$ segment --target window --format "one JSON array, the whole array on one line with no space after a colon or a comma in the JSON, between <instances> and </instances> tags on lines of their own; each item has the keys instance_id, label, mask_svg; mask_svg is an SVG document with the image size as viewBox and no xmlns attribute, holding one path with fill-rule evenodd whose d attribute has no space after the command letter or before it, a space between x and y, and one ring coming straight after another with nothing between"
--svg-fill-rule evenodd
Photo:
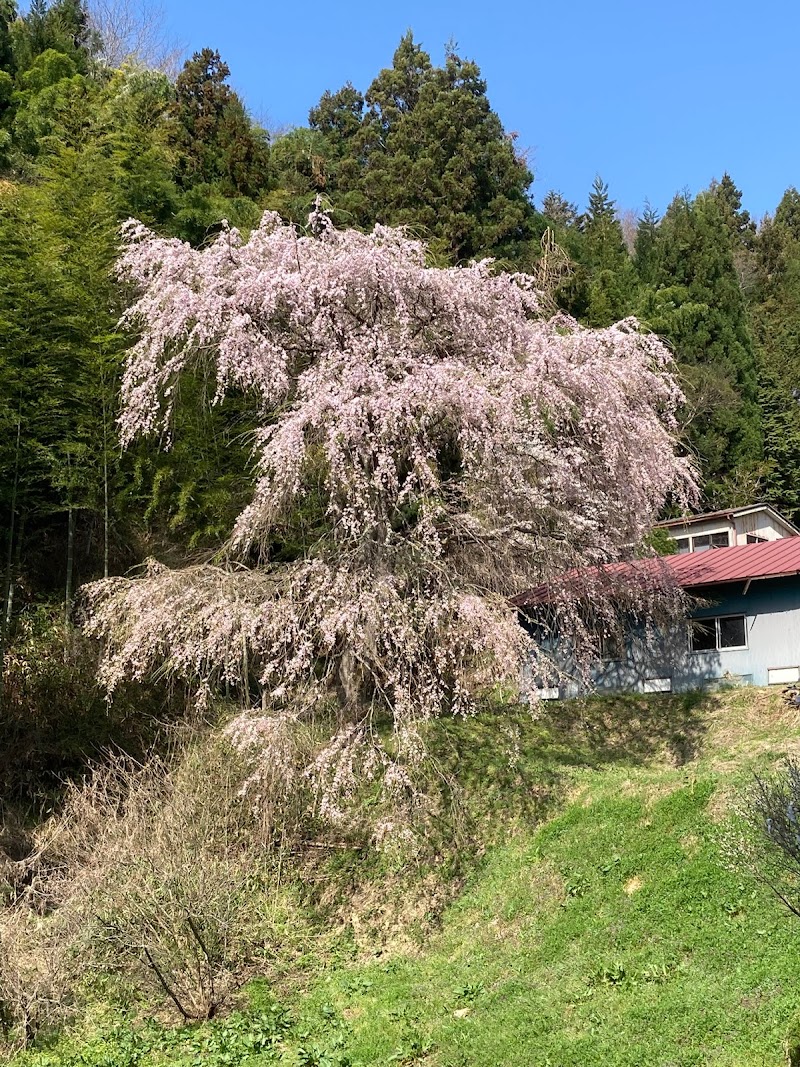
<instances>
[{"instance_id":1,"label":"window","mask_svg":"<svg viewBox=\"0 0 800 1067\"><path fill-rule=\"evenodd\" d=\"M700 552L723 547L729 547L729 531L719 531L709 534L687 535L674 538L678 554L685 554L691 552Z\"/></svg>"},{"instance_id":2,"label":"window","mask_svg":"<svg viewBox=\"0 0 800 1067\"><path fill-rule=\"evenodd\" d=\"M703 622L692 622L690 625L690 647L693 652L716 650L717 644L715 620L711 619Z\"/></svg>"},{"instance_id":3,"label":"window","mask_svg":"<svg viewBox=\"0 0 800 1067\"><path fill-rule=\"evenodd\" d=\"M729 547L729 537L727 531L709 534L692 536L692 552L700 552L709 550L714 548Z\"/></svg>"},{"instance_id":4,"label":"window","mask_svg":"<svg viewBox=\"0 0 800 1067\"><path fill-rule=\"evenodd\" d=\"M747 646L745 620L745 616L730 616L716 619L719 638L718 643L718 648L741 648Z\"/></svg>"},{"instance_id":5,"label":"window","mask_svg":"<svg viewBox=\"0 0 800 1067\"><path fill-rule=\"evenodd\" d=\"M617 661L625 658L625 646L623 637L621 633L617 631L600 634L600 653L602 661Z\"/></svg>"},{"instance_id":6,"label":"window","mask_svg":"<svg viewBox=\"0 0 800 1067\"><path fill-rule=\"evenodd\" d=\"M757 535L748 533L746 536L746 544L766 543L768 539Z\"/></svg>"},{"instance_id":7,"label":"window","mask_svg":"<svg viewBox=\"0 0 800 1067\"><path fill-rule=\"evenodd\" d=\"M698 652L747 648L747 641L745 615L733 615L692 621L689 626L689 634L690 648L691 652Z\"/></svg>"}]
</instances>

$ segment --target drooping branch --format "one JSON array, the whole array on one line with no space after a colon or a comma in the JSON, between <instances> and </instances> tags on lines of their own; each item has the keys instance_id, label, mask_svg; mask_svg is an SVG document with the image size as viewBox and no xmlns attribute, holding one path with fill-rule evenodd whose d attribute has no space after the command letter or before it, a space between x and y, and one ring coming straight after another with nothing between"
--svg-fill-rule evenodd
<instances>
[{"instance_id":1,"label":"drooping branch","mask_svg":"<svg viewBox=\"0 0 800 1067\"><path fill-rule=\"evenodd\" d=\"M223 682L245 692L255 678L269 708L283 708L314 693L339 703L342 736L366 738L375 709L393 717L398 738L413 738L416 721L445 712L469 710L477 693L518 675L527 640L509 598L520 590L633 554L667 498L689 499L694 491L692 467L679 453L675 412L682 399L665 346L630 319L603 330L587 330L563 315L547 318L531 277L496 272L489 261L445 270L426 266L424 246L400 231L378 226L371 235L337 230L320 214L305 237L269 212L247 241L230 229L201 252L129 222L119 272L140 293L124 319L139 330L124 376L120 423L123 441L169 428L176 388L186 370L200 363L215 376L217 401L231 392L249 397L261 424L255 439L256 478L252 500L239 516L229 542L230 565L172 572L156 568L140 578L97 583L88 590L87 630L106 642L103 679L111 690L124 677L140 678L158 670L210 686ZM292 563L269 562L282 530L312 509L315 533ZM577 643L592 646L588 630L569 591L552 601ZM613 612L613 590L597 588L597 613ZM651 611L655 586L627 599Z\"/></svg>"}]
</instances>

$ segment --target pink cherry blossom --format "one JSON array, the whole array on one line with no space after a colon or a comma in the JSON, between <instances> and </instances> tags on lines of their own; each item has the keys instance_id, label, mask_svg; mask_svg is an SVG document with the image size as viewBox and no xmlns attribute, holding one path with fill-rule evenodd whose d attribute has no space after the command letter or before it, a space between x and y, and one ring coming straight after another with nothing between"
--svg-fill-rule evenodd
<instances>
[{"instance_id":1,"label":"pink cherry blossom","mask_svg":"<svg viewBox=\"0 0 800 1067\"><path fill-rule=\"evenodd\" d=\"M682 399L666 347L632 320L590 331L564 315L549 316L530 276L498 272L489 260L447 270L428 266L425 246L399 230L338 231L318 212L305 236L269 212L247 240L228 228L203 251L157 235L133 220L126 225L118 274L137 294L123 321L139 333L124 370L120 427L123 442L169 429L176 389L186 368L201 366L216 380L215 400L234 392L248 396L259 418L254 495L231 531L229 564L172 570L152 565L142 577L110 579L87 587L87 630L104 641L103 680L111 692L122 678L143 678L158 671L211 688L222 683L246 693L249 679L259 680L264 706L248 718L322 706L335 706L339 732L316 763L332 810L356 764L354 750L379 752L374 723L384 714L394 722L396 751L409 755L418 749L418 722L437 714L470 712L481 692L518 683L523 658L544 670L547 655L519 626L510 596L563 573L631 556L668 499L684 501L694 493L693 471L677 446L675 412ZM326 533L294 564L272 564L268 555L272 533L304 500L311 484L321 487ZM583 650L592 651L593 631L567 588L552 600L555 622ZM626 593L628 608L647 615L660 582ZM279 728L252 725L232 734L247 749ZM612 592L597 589L593 611L602 620L616 612Z\"/></svg>"}]
</instances>

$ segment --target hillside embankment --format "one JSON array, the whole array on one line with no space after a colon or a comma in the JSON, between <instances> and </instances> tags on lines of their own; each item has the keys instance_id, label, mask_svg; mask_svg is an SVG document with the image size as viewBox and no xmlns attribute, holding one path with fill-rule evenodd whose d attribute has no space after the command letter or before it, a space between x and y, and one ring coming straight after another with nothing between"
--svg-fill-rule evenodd
<instances>
[{"instance_id":1,"label":"hillside embankment","mask_svg":"<svg viewBox=\"0 0 800 1067\"><path fill-rule=\"evenodd\" d=\"M73 1020L16 1057L19 1067L223 1064L349 1065L417 1064L432 1067L591 1067L779 1065L786 1062L785 1042L800 1004L800 923L734 864L730 843L738 799L757 773L800 751L800 715L771 690L734 689L702 695L604 698L548 706L533 717L518 707L436 725L432 738L432 797L426 843L382 853L331 841L284 857L279 890L272 882L271 950L249 960L249 978L211 1022L176 1025L167 1008L154 1012L101 978Z\"/></svg>"}]
</instances>

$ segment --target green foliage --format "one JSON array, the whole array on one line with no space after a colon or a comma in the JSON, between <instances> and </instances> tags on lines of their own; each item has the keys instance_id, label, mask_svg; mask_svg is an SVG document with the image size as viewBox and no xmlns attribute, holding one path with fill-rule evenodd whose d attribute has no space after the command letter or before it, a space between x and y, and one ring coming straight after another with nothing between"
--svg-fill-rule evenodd
<instances>
[{"instance_id":1,"label":"green foliage","mask_svg":"<svg viewBox=\"0 0 800 1067\"><path fill-rule=\"evenodd\" d=\"M21 75L32 67L38 57L51 50L71 58L81 73L88 72L97 41L91 28L88 10L83 0L32 0L26 14L11 21L7 13L3 20L6 24L12 57L10 65ZM6 1L6 12L13 12L15 8Z\"/></svg>"},{"instance_id":2,"label":"green foliage","mask_svg":"<svg viewBox=\"0 0 800 1067\"><path fill-rule=\"evenodd\" d=\"M575 225L578 217L578 210L576 205L566 200L560 192L551 189L545 196L542 202L542 213L550 224L556 227L567 228Z\"/></svg>"},{"instance_id":3,"label":"green foliage","mask_svg":"<svg viewBox=\"0 0 800 1067\"><path fill-rule=\"evenodd\" d=\"M265 197L265 206L298 225L304 226L313 207L317 196L323 196L326 210L330 210L330 203L324 190L331 184L335 184L336 178L332 170L338 166L331 156L328 140L319 131L299 128L275 139L271 147L270 160L276 186ZM337 211L340 216L347 217L347 211L340 197Z\"/></svg>"},{"instance_id":4,"label":"green foliage","mask_svg":"<svg viewBox=\"0 0 800 1067\"><path fill-rule=\"evenodd\" d=\"M136 687L122 693L112 707L108 705L95 680L97 663L96 648L65 625L58 606L27 607L18 618L14 639L5 653L0 706L0 729L6 741L0 753L0 813L9 802L36 811L51 803L67 779L83 774L88 754L117 746L133 754L142 755L153 742L159 727L155 717L175 713L162 694L148 693Z\"/></svg>"},{"instance_id":5,"label":"green foliage","mask_svg":"<svg viewBox=\"0 0 800 1067\"><path fill-rule=\"evenodd\" d=\"M176 81L171 132L171 141L177 154L177 178L182 187L188 189L198 185L219 184L222 195L254 197L267 186L268 175L268 142L265 134L254 127L248 118L241 100L227 83L230 71L217 52L205 48L186 62Z\"/></svg>"},{"instance_id":6,"label":"green foliage","mask_svg":"<svg viewBox=\"0 0 800 1067\"><path fill-rule=\"evenodd\" d=\"M594 181L589 200L588 210L584 220L585 246L585 258L590 266L600 271L620 271L628 259L621 226L616 216L615 204L608 194L608 186L598 175Z\"/></svg>"},{"instance_id":7,"label":"green foliage","mask_svg":"<svg viewBox=\"0 0 800 1067\"><path fill-rule=\"evenodd\" d=\"M634 253L636 270L641 282L649 285L655 281L658 267L658 228L660 219L657 211L646 201L644 210L637 227Z\"/></svg>"},{"instance_id":8,"label":"green foliage","mask_svg":"<svg viewBox=\"0 0 800 1067\"><path fill-rule=\"evenodd\" d=\"M121 305L112 274L119 222L133 214L201 243L224 216L245 230L259 219L259 207L234 188L250 158L235 138L251 129L238 100L224 84L223 64L209 61L211 94L221 109L196 107L188 132L203 134L205 145L194 145L199 166L217 167L211 183L189 185L174 147L179 96L164 75L146 71L121 71L98 78L81 74L77 52L43 48L49 7L31 9L26 41L36 39L11 88L4 130L0 127L0 155L29 179L24 185L0 185L0 318L6 343L0 352L0 509L13 520L3 525L0 543L7 559L2 596L28 582L48 594L127 563L129 546L145 523L171 537L185 537L191 546L218 544L240 497L251 442L234 404L183 423L175 452L160 464L161 472L140 457L122 457L116 442L116 402L125 337L115 328ZM64 547L68 536L76 545L64 571ZM183 104L191 96L189 75L184 71ZM252 131L250 147L261 152L261 136Z\"/></svg>"},{"instance_id":9,"label":"green foliage","mask_svg":"<svg viewBox=\"0 0 800 1067\"><path fill-rule=\"evenodd\" d=\"M729 174L725 172L720 182L712 182L709 192L716 202L724 224L728 230L732 241L734 245L751 246L755 238L756 227L749 214L741 205L742 195Z\"/></svg>"},{"instance_id":10,"label":"green foliage","mask_svg":"<svg viewBox=\"0 0 800 1067\"><path fill-rule=\"evenodd\" d=\"M641 294L641 315L647 324L671 343L683 374L691 419L688 437L704 475L704 498L709 506L725 506L738 501L738 486L748 496L762 457L762 432L758 402L758 366L749 331L744 300L735 269L729 234L714 194L703 194L693 201L677 196L655 232L655 239L646 253L654 281Z\"/></svg>"},{"instance_id":11,"label":"green foliage","mask_svg":"<svg viewBox=\"0 0 800 1067\"><path fill-rule=\"evenodd\" d=\"M773 219L768 219L761 228L755 250L756 266L756 282L750 297L750 316L755 344L762 366L760 398L764 427L765 479L766 498L794 518L800 517L800 499L797 492L800 457L799 407L793 394L800 384L800 194L792 187L785 192Z\"/></svg>"},{"instance_id":12,"label":"green foliage","mask_svg":"<svg viewBox=\"0 0 800 1067\"><path fill-rule=\"evenodd\" d=\"M123 1018L78 1044L62 1046L54 1053L42 1052L24 1057L31 1067L135 1067L159 1063L181 1064L187 1067L230 1067L252 1064L266 1065L281 1062L281 1045L293 1027L284 1010L274 1002L259 1009L236 1012L206 1027L188 1026L173 1030L160 1027L153 1021L141 1028L132 1029Z\"/></svg>"},{"instance_id":13,"label":"green foliage","mask_svg":"<svg viewBox=\"0 0 800 1067\"><path fill-rule=\"evenodd\" d=\"M321 135L325 146L307 180L306 188L325 192L342 224L370 227L376 222L407 226L432 241L434 249L456 262L480 255L518 258L529 235L532 210L526 192L532 178L486 98L486 85L476 64L448 50L443 67L433 67L430 57L407 33L395 52L392 66L381 71L363 97L349 84L335 94L326 93L310 114L311 129Z\"/></svg>"},{"instance_id":14,"label":"green foliage","mask_svg":"<svg viewBox=\"0 0 800 1067\"><path fill-rule=\"evenodd\" d=\"M70 78L78 71L73 59L68 55L51 48L37 55L30 67L20 76L21 88L35 94L50 86L54 85L63 78Z\"/></svg>"},{"instance_id":15,"label":"green foliage","mask_svg":"<svg viewBox=\"0 0 800 1067\"><path fill-rule=\"evenodd\" d=\"M12 40L11 28L17 17L16 5L14 0L0 0L0 72L12 76L15 70Z\"/></svg>"},{"instance_id":16,"label":"green foliage","mask_svg":"<svg viewBox=\"0 0 800 1067\"><path fill-rule=\"evenodd\" d=\"M253 427L244 405L231 401L214 406L206 392L207 385L200 376L184 383L174 419L174 445L168 452L154 452L149 442L139 446L129 456L128 463L132 465L132 476L118 498L118 511L131 523L143 523L152 534L159 534L169 540L176 539L190 550L221 546L229 534L233 521L246 503L247 475Z\"/></svg>"},{"instance_id":17,"label":"green foliage","mask_svg":"<svg viewBox=\"0 0 800 1067\"><path fill-rule=\"evenodd\" d=\"M800 1067L800 1015L795 1015L792 1020L786 1038L786 1055L788 1067Z\"/></svg>"},{"instance_id":18,"label":"green foliage","mask_svg":"<svg viewBox=\"0 0 800 1067\"><path fill-rule=\"evenodd\" d=\"M80 151L66 146L50 156L40 170L39 184L22 188L0 201L0 278L0 317L10 344L0 355L0 372L6 404L1 412L0 469L5 492L0 493L0 507L16 515L15 528L5 530L7 552L24 553L24 569L39 568L36 583L40 589L74 588L73 560L68 556L59 575L51 544L67 537L68 527L77 526L78 574L107 560L112 536L109 506L119 475L119 453L114 444L114 420L122 340L115 330L118 307L110 271L116 248L116 213L110 189L112 180L108 161L92 147Z\"/></svg>"},{"instance_id":19,"label":"green foliage","mask_svg":"<svg viewBox=\"0 0 800 1067\"><path fill-rule=\"evenodd\" d=\"M669 555L677 552L677 545L666 529L662 527L658 527L649 534L645 541L646 546L654 551L661 556Z\"/></svg>"}]
</instances>

